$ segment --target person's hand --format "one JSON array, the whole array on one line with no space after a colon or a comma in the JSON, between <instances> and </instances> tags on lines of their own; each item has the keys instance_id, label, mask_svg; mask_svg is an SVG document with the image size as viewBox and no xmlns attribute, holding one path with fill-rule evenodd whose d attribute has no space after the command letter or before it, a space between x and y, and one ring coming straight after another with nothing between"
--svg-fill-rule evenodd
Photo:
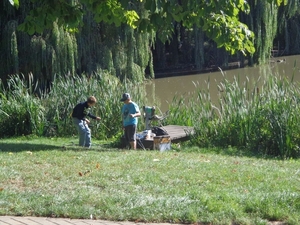
<instances>
[{"instance_id":1,"label":"person's hand","mask_svg":"<svg viewBox=\"0 0 300 225\"><path fill-rule=\"evenodd\" d=\"M130 114L130 117L133 118L135 117L135 114Z\"/></svg>"},{"instance_id":2,"label":"person's hand","mask_svg":"<svg viewBox=\"0 0 300 225\"><path fill-rule=\"evenodd\" d=\"M87 119L85 119L85 122L88 124L91 122Z\"/></svg>"},{"instance_id":3,"label":"person's hand","mask_svg":"<svg viewBox=\"0 0 300 225\"><path fill-rule=\"evenodd\" d=\"M96 117L96 120L100 120L101 118L100 117Z\"/></svg>"}]
</instances>

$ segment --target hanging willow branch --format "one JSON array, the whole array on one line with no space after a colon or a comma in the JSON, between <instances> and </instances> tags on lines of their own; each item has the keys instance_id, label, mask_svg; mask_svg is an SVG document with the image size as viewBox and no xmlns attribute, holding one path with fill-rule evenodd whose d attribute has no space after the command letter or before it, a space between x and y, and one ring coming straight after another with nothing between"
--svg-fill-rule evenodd
<instances>
[{"instance_id":1,"label":"hanging willow branch","mask_svg":"<svg viewBox=\"0 0 300 225\"><path fill-rule=\"evenodd\" d=\"M2 64L2 68L5 72L7 74L11 74L18 73L19 71L19 62L18 51L17 34L17 30L16 32L17 26L17 21L13 20L12 21L8 21L8 22L5 27L3 33L3 47L5 54L5 59L6 57L5 63Z\"/></svg>"}]
</instances>

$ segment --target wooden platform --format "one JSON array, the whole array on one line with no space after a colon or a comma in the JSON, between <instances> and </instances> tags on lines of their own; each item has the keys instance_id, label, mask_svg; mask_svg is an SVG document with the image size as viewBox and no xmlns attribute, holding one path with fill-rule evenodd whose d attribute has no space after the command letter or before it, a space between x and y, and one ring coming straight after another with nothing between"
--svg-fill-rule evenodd
<instances>
[{"instance_id":1,"label":"wooden platform","mask_svg":"<svg viewBox=\"0 0 300 225\"><path fill-rule=\"evenodd\" d=\"M193 128L191 127L175 125L168 125L166 126L158 127L167 133L168 134L164 136L170 136L171 142L172 143L177 143L179 142L188 140L191 133L192 134L193 132ZM149 138L151 139L147 139L137 140L137 148L148 149L153 149L153 138Z\"/></svg>"},{"instance_id":2,"label":"wooden platform","mask_svg":"<svg viewBox=\"0 0 300 225\"><path fill-rule=\"evenodd\" d=\"M176 143L182 141L188 140L189 139L189 135L193 133L193 128L191 127L175 125L169 125L161 127L163 129L167 132L171 139L172 143Z\"/></svg>"}]
</instances>

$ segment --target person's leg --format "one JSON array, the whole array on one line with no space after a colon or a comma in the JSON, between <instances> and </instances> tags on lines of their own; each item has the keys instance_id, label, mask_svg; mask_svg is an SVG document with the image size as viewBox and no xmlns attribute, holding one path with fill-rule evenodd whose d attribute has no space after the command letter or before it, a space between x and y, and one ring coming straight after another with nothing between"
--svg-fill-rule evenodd
<instances>
[{"instance_id":1,"label":"person's leg","mask_svg":"<svg viewBox=\"0 0 300 225\"><path fill-rule=\"evenodd\" d=\"M132 149L135 150L136 150L136 139L135 141L131 141L130 144Z\"/></svg>"},{"instance_id":2,"label":"person's leg","mask_svg":"<svg viewBox=\"0 0 300 225\"><path fill-rule=\"evenodd\" d=\"M130 142L129 129L131 127L127 126L124 128L124 135L126 143L126 148L127 148L129 144L130 146Z\"/></svg>"},{"instance_id":3,"label":"person's leg","mask_svg":"<svg viewBox=\"0 0 300 225\"><path fill-rule=\"evenodd\" d=\"M88 124L84 123L85 125L85 145L83 146L90 148L92 143L91 142L91 131L89 127L88 128Z\"/></svg>"},{"instance_id":4,"label":"person's leg","mask_svg":"<svg viewBox=\"0 0 300 225\"><path fill-rule=\"evenodd\" d=\"M128 130L129 132L129 141L130 143L131 149L136 150L136 125L130 125Z\"/></svg>"},{"instance_id":5,"label":"person's leg","mask_svg":"<svg viewBox=\"0 0 300 225\"><path fill-rule=\"evenodd\" d=\"M85 146L87 129L86 128L85 122L82 120L76 119L78 118L73 118L73 122L74 124L77 128L79 135L79 146Z\"/></svg>"}]
</instances>

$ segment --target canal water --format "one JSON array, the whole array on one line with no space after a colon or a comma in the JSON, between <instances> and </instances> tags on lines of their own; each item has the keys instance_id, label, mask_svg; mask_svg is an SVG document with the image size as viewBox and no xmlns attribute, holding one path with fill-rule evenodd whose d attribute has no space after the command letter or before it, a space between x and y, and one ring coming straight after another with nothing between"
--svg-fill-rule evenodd
<instances>
[{"instance_id":1,"label":"canal water","mask_svg":"<svg viewBox=\"0 0 300 225\"><path fill-rule=\"evenodd\" d=\"M195 97L194 93L198 90L208 90L210 94L212 101L217 101L218 99L220 89L218 87L221 81L225 79L232 81L238 78L240 83L247 82L251 85L258 86L268 78L268 76L277 75L291 79L298 82L300 81L300 55L295 56L290 56L270 59L269 63L265 65L221 71L197 74L155 79L146 84L147 97L149 101L148 105L156 105L162 113L168 110L170 104L174 97L184 96L186 98L193 98Z\"/></svg>"}]
</instances>

